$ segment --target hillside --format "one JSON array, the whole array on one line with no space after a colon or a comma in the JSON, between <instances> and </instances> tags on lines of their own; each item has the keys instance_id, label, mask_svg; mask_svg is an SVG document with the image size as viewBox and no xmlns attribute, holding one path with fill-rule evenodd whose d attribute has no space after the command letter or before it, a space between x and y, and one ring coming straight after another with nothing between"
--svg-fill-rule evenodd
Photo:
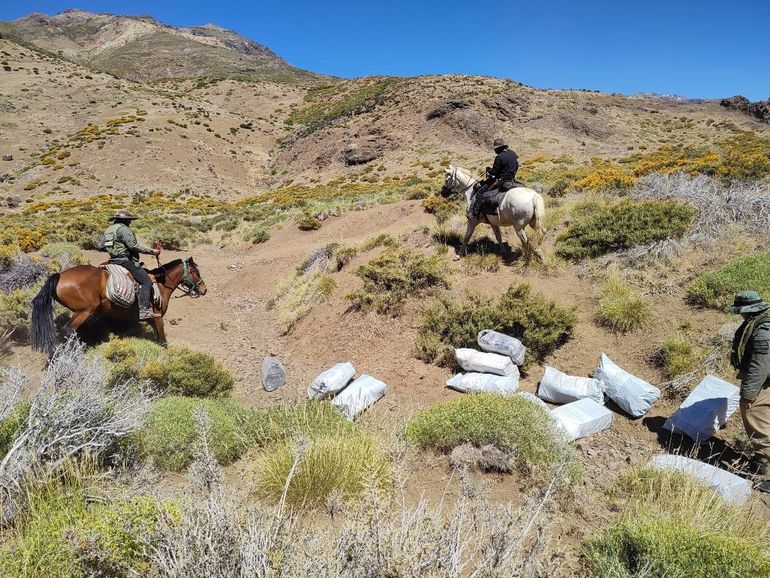
<instances>
[{"instance_id":1,"label":"hillside","mask_svg":"<svg viewBox=\"0 0 770 578\"><path fill-rule=\"evenodd\" d=\"M116 16L108 14L95 14L80 10L68 10L53 16L35 13L13 22L0 22L0 36L17 40L53 54L113 75L138 82L144 82L172 78L233 78L271 80L285 82L313 82L317 76L292 67L269 49L233 32L214 25L181 28L165 25L148 16Z\"/></svg>"},{"instance_id":2,"label":"hillside","mask_svg":"<svg viewBox=\"0 0 770 578\"><path fill-rule=\"evenodd\" d=\"M699 101L646 93L630 96L581 90L541 90L509 80L461 75L335 79L295 70L268 49L214 25L177 29L151 19L72 11L0 24L0 475L0 576L264 576L355 578L360 576L499 577L767 576L770 571L770 497L750 488L749 443L737 412L702 445L663 427L707 373L737 384L728 357L738 318L725 310L736 290L755 289L770 297L770 133L762 103ZM150 342L151 331L92 321L81 334L89 349L69 345L53 365L32 348L30 302L53 272L105 260L94 245L114 211L126 207L141 218L132 225L141 243L161 242L163 263L192 276L192 256L207 293L194 299L176 290L164 318L168 349ZM501 255L488 226L478 226L465 258L458 251L466 225L464 204L438 194L449 163L480 173L492 160L491 141L503 135L520 156L519 178L543 193L545 236L534 240L544 259L527 259L512 228L503 229L505 254ZM557 403L533 404L548 366L580 378L595 375L601 353L662 392L643 417L633 417L603 388L599 396L611 427L570 442L552 420ZM505 383L531 396L463 394L445 385L459 370L452 349L474 347L483 328L517 335L527 348L524 363ZM387 385L386 394L351 423L329 401L308 403L308 383L335 364L347 361ZM671 453L690 457L739 475L745 505L729 506L698 481L645 468L651 457ZM287 376L284 386L269 392L262 382L265 356L280 358ZM60 340L65 336L63 308L53 305Z\"/></svg>"}]
</instances>

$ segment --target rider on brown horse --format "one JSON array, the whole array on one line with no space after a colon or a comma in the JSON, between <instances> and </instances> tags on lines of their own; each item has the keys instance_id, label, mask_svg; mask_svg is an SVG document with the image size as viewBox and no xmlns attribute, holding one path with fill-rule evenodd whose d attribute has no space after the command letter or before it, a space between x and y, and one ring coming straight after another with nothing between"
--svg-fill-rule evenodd
<instances>
[{"instance_id":1,"label":"rider on brown horse","mask_svg":"<svg viewBox=\"0 0 770 578\"><path fill-rule=\"evenodd\" d=\"M138 296L139 319L144 320L160 317L159 313L153 311L151 303L153 289L151 280L146 271L140 266L139 259L140 254L160 255L160 250L148 248L139 244L130 226L131 221L137 219L126 210L122 210L110 219L114 222L105 231L98 245L99 250L108 252L110 256L109 263L119 265L128 270L134 279L140 285Z\"/></svg>"}]
</instances>

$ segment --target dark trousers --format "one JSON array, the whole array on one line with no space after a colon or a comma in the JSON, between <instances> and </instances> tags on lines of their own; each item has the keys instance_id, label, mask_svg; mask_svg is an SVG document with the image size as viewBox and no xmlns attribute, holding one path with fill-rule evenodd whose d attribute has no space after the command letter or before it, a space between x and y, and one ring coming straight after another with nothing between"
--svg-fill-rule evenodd
<instances>
[{"instance_id":1,"label":"dark trousers","mask_svg":"<svg viewBox=\"0 0 770 578\"><path fill-rule=\"evenodd\" d=\"M152 282L147 272L134 261L122 259L110 260L110 262L121 266L128 270L136 281L140 284L138 299L139 309L150 309L152 290Z\"/></svg>"},{"instance_id":2,"label":"dark trousers","mask_svg":"<svg viewBox=\"0 0 770 578\"><path fill-rule=\"evenodd\" d=\"M479 217L485 208L491 208L495 203L497 197L500 193L502 189L490 189L493 183L483 183L475 193L474 200L471 212L475 217Z\"/></svg>"}]
</instances>

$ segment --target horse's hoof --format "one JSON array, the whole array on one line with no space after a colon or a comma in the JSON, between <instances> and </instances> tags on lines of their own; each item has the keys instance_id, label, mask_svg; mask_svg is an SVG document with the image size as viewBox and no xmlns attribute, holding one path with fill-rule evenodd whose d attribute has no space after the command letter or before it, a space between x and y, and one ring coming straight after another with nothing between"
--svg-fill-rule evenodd
<instances>
[{"instance_id":1,"label":"horse's hoof","mask_svg":"<svg viewBox=\"0 0 770 578\"><path fill-rule=\"evenodd\" d=\"M462 257L458 254L454 254L452 258L453 261L459 261L461 258Z\"/></svg>"}]
</instances>

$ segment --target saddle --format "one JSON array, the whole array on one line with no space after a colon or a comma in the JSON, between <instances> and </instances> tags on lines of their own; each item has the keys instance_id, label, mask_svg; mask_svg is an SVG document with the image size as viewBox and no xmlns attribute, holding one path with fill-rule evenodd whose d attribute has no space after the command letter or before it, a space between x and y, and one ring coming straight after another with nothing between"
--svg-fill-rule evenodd
<instances>
[{"instance_id":1,"label":"saddle","mask_svg":"<svg viewBox=\"0 0 770 578\"><path fill-rule=\"evenodd\" d=\"M121 266L114 264L104 263L98 266L107 272L108 278L106 289L106 296L110 302L121 307L127 308L132 306L136 299L138 285L128 270ZM153 303L156 307L160 307L161 303L161 295L156 281L152 275L149 276L153 281Z\"/></svg>"}]
</instances>

